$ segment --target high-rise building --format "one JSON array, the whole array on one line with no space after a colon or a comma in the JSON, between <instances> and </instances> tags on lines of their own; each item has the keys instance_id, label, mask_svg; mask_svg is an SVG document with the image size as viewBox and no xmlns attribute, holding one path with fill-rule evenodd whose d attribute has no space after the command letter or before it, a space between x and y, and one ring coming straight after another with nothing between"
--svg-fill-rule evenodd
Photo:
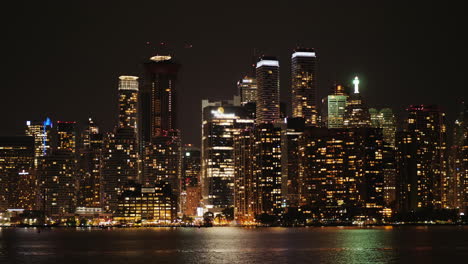
<instances>
[{"instance_id":1,"label":"high-rise building","mask_svg":"<svg viewBox=\"0 0 468 264\"><path fill-rule=\"evenodd\" d=\"M348 96L346 95L344 86L340 85L334 85L332 92L329 96L328 94L326 102L327 113L324 119L326 120L327 126L329 128L344 128L344 120L345 112L347 101Z\"/></svg>"},{"instance_id":2,"label":"high-rise building","mask_svg":"<svg viewBox=\"0 0 468 264\"><path fill-rule=\"evenodd\" d=\"M256 122L257 124L278 122L280 119L280 97L279 74L279 61L274 57L263 56L257 63L256 68L257 89Z\"/></svg>"},{"instance_id":3,"label":"high-rise building","mask_svg":"<svg viewBox=\"0 0 468 264\"><path fill-rule=\"evenodd\" d=\"M119 76L118 92L119 114L118 128L133 128L137 134L138 132L138 127L137 123L138 117L138 77L134 76Z\"/></svg>"},{"instance_id":4,"label":"high-rise building","mask_svg":"<svg viewBox=\"0 0 468 264\"><path fill-rule=\"evenodd\" d=\"M234 218L237 224L249 224L255 222L255 216L256 212L254 210L256 182L253 176L253 166L252 155L254 140L254 136L251 128L240 131L239 135L234 137L234 167L235 171L234 180Z\"/></svg>"},{"instance_id":5,"label":"high-rise building","mask_svg":"<svg viewBox=\"0 0 468 264\"><path fill-rule=\"evenodd\" d=\"M360 82L357 76L353 81L354 87L354 91L347 99L344 117L344 127L351 128L371 127L371 118L367 107L362 97L359 92L359 86Z\"/></svg>"},{"instance_id":6,"label":"high-rise building","mask_svg":"<svg viewBox=\"0 0 468 264\"><path fill-rule=\"evenodd\" d=\"M181 205L183 214L189 216L195 216L197 213L197 209L200 205L201 198L201 186L200 182L201 172L201 152L199 148L194 147L191 145L187 145L183 147L182 154L182 161L181 184Z\"/></svg>"},{"instance_id":7,"label":"high-rise building","mask_svg":"<svg viewBox=\"0 0 468 264\"><path fill-rule=\"evenodd\" d=\"M462 209L465 214L468 213L468 105L463 102L461 105L462 107L455 121L453 144L450 150L449 159L449 188L453 191L449 193L449 202L453 207Z\"/></svg>"},{"instance_id":8,"label":"high-rise building","mask_svg":"<svg viewBox=\"0 0 468 264\"><path fill-rule=\"evenodd\" d=\"M370 108L369 110L371 121L371 126L377 128L381 128L383 131L384 142L391 148L395 148L396 123L396 119L391 108L384 108L380 110L374 108Z\"/></svg>"},{"instance_id":9,"label":"high-rise building","mask_svg":"<svg viewBox=\"0 0 468 264\"><path fill-rule=\"evenodd\" d=\"M78 206L85 207L97 208L101 207L101 168L102 158L103 138L103 134L99 132L98 126L89 118L88 124L83 135L83 148L80 149L79 158L79 168L80 182L79 187Z\"/></svg>"},{"instance_id":10,"label":"high-rise building","mask_svg":"<svg viewBox=\"0 0 468 264\"><path fill-rule=\"evenodd\" d=\"M37 183L34 170L35 146L34 137L26 136L16 136L12 137L2 136L0 140L0 212L10 208L31 210L36 206Z\"/></svg>"},{"instance_id":11,"label":"high-rise building","mask_svg":"<svg viewBox=\"0 0 468 264\"><path fill-rule=\"evenodd\" d=\"M257 87L256 78L246 76L239 81L238 80L237 85L239 92L241 102L242 106L248 103L255 103L257 99Z\"/></svg>"},{"instance_id":12,"label":"high-rise building","mask_svg":"<svg viewBox=\"0 0 468 264\"><path fill-rule=\"evenodd\" d=\"M144 63L145 71L143 81L143 86L140 93L141 119L141 138L143 142L150 142L153 137L164 136L167 131L178 129L177 124L177 95L176 82L180 64L174 62L171 56L158 56L150 57L150 60Z\"/></svg>"},{"instance_id":13,"label":"high-rise building","mask_svg":"<svg viewBox=\"0 0 468 264\"><path fill-rule=\"evenodd\" d=\"M35 147L35 159L34 163L36 167L38 164L38 159L43 156L49 153L51 149L51 143L52 137L51 130L53 125L49 117L44 121L26 121L26 135L34 137Z\"/></svg>"},{"instance_id":14,"label":"high-rise building","mask_svg":"<svg viewBox=\"0 0 468 264\"><path fill-rule=\"evenodd\" d=\"M56 124L58 140L57 149L57 150L62 151L68 152L72 154L76 154L77 143L76 145L77 139L77 135L76 137L77 131L76 122L72 121L57 121L57 126Z\"/></svg>"},{"instance_id":15,"label":"high-rise building","mask_svg":"<svg viewBox=\"0 0 468 264\"><path fill-rule=\"evenodd\" d=\"M310 215L313 220L327 223L342 222L357 220L362 216L376 218L383 209L383 165L382 161L383 145L381 130L368 128L346 129L307 128L300 140L299 154L300 194L300 205L303 212Z\"/></svg>"},{"instance_id":16,"label":"high-rise building","mask_svg":"<svg viewBox=\"0 0 468 264\"><path fill-rule=\"evenodd\" d=\"M447 170L446 132L445 115L436 105L411 105L407 110L408 112L407 127L405 132L399 134L397 140L397 198L400 212L414 211L420 208L446 208L451 206L448 203L449 181Z\"/></svg>"},{"instance_id":17,"label":"high-rise building","mask_svg":"<svg viewBox=\"0 0 468 264\"><path fill-rule=\"evenodd\" d=\"M292 66L291 70L292 90L292 107L293 117L304 118L307 125L312 125L316 126L318 123L317 100L317 85L316 62L316 54L314 50L301 48L294 51L292 55Z\"/></svg>"},{"instance_id":18,"label":"high-rise building","mask_svg":"<svg viewBox=\"0 0 468 264\"><path fill-rule=\"evenodd\" d=\"M212 212L218 213L227 208L234 206L234 137L244 129L253 126L254 120L249 118L249 114L247 110L240 106L233 105L232 102L210 102L205 99L202 103L202 170L202 193L205 207Z\"/></svg>"}]
</instances>

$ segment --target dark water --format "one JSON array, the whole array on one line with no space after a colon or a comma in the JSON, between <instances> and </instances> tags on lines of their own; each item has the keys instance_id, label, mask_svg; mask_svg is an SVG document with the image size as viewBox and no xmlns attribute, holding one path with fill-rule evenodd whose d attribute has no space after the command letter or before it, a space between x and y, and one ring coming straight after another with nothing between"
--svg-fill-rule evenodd
<instances>
[{"instance_id":1,"label":"dark water","mask_svg":"<svg viewBox=\"0 0 468 264\"><path fill-rule=\"evenodd\" d=\"M63 263L67 264L84 263L199 263L447 263L468 263L468 227L442 227L360 228L341 228L337 227L317 228L230 228L150 228L105 230L97 229L55 229L39 233L34 229L0 229L0 263Z\"/></svg>"}]
</instances>

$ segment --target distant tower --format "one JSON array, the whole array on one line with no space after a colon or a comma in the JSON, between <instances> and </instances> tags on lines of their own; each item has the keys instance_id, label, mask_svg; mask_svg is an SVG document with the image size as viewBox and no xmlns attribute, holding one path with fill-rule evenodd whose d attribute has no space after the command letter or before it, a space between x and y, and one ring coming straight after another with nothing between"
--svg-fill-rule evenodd
<instances>
[{"instance_id":1,"label":"distant tower","mask_svg":"<svg viewBox=\"0 0 468 264\"><path fill-rule=\"evenodd\" d=\"M257 63L256 69L257 87L257 96L256 119L257 124L278 122L280 118L280 112L279 67L279 61L274 57L269 57L263 56Z\"/></svg>"},{"instance_id":2,"label":"distant tower","mask_svg":"<svg viewBox=\"0 0 468 264\"><path fill-rule=\"evenodd\" d=\"M245 77L238 81L237 85L239 92L241 103L242 104L244 105L248 103L255 103L257 99L257 84L256 79L251 77L245 76Z\"/></svg>"},{"instance_id":3,"label":"distant tower","mask_svg":"<svg viewBox=\"0 0 468 264\"><path fill-rule=\"evenodd\" d=\"M35 156L34 163L37 168L39 158L44 156L50 152L51 145L51 133L52 123L49 117L45 119L47 120L43 121L26 121L26 135L34 137L35 152Z\"/></svg>"},{"instance_id":4,"label":"distant tower","mask_svg":"<svg viewBox=\"0 0 468 264\"><path fill-rule=\"evenodd\" d=\"M344 123L345 127L349 128L353 128L370 127L371 123L370 116L368 109L363 100L359 92L359 84L360 82L357 75L353 81L354 87L354 93L350 95L347 101L346 106L344 119Z\"/></svg>"},{"instance_id":5,"label":"distant tower","mask_svg":"<svg viewBox=\"0 0 468 264\"><path fill-rule=\"evenodd\" d=\"M142 140L149 143L153 137L163 136L165 132L178 129L176 119L177 115L176 111L177 107L177 95L176 82L180 64L174 62L171 56L154 56L148 61L144 63L145 73L143 86L141 90L141 118Z\"/></svg>"},{"instance_id":6,"label":"distant tower","mask_svg":"<svg viewBox=\"0 0 468 264\"><path fill-rule=\"evenodd\" d=\"M312 49L296 49L292 55L292 69L291 73L292 87L292 97L293 117L299 117L304 118L307 125L317 125L317 106L316 99L317 95L316 66L316 52Z\"/></svg>"},{"instance_id":7,"label":"distant tower","mask_svg":"<svg viewBox=\"0 0 468 264\"><path fill-rule=\"evenodd\" d=\"M137 113L138 105L138 77L134 76L120 76L119 79L118 91L119 99L119 121L118 128L133 128L138 133L137 119L138 119Z\"/></svg>"},{"instance_id":8,"label":"distant tower","mask_svg":"<svg viewBox=\"0 0 468 264\"><path fill-rule=\"evenodd\" d=\"M335 85L331 94L327 96L327 116L326 114L327 124L328 128L342 128L344 125L344 118L346 105L348 96L346 94L343 85Z\"/></svg>"},{"instance_id":9,"label":"distant tower","mask_svg":"<svg viewBox=\"0 0 468 264\"><path fill-rule=\"evenodd\" d=\"M76 150L76 133L77 135L76 126L76 122L72 121L57 121L57 129L58 141L57 150L67 152L70 154L75 154Z\"/></svg>"}]
</instances>

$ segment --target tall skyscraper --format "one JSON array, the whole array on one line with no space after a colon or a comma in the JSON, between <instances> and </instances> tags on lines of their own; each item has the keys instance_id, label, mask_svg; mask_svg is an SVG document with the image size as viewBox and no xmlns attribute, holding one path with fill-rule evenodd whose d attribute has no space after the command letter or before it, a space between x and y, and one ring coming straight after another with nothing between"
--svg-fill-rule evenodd
<instances>
[{"instance_id":1,"label":"tall skyscraper","mask_svg":"<svg viewBox=\"0 0 468 264\"><path fill-rule=\"evenodd\" d=\"M43 156L50 152L51 148L51 142L52 138L51 131L53 125L49 117L44 121L26 121L26 135L34 137L35 147L35 159L34 163L36 167L38 164L38 159Z\"/></svg>"},{"instance_id":2,"label":"tall skyscraper","mask_svg":"<svg viewBox=\"0 0 468 264\"><path fill-rule=\"evenodd\" d=\"M181 191L181 198L182 214L189 216L195 216L197 212L197 208L200 206L201 196L201 152L199 148L194 147L191 145L187 145L183 147L182 154Z\"/></svg>"},{"instance_id":3,"label":"tall skyscraper","mask_svg":"<svg viewBox=\"0 0 468 264\"><path fill-rule=\"evenodd\" d=\"M88 123L83 132L81 137L82 143L82 144L81 148L85 149L90 147L92 139L91 140L91 135L95 134L99 134L99 128L92 119L90 116L88 119Z\"/></svg>"},{"instance_id":4,"label":"tall skyscraper","mask_svg":"<svg viewBox=\"0 0 468 264\"><path fill-rule=\"evenodd\" d=\"M345 112L347 101L348 96L346 95L344 86L340 85L334 85L333 89L331 94L327 96L327 114L324 119L326 119L327 127L330 128L344 128L344 120Z\"/></svg>"},{"instance_id":5,"label":"tall skyscraper","mask_svg":"<svg viewBox=\"0 0 468 264\"><path fill-rule=\"evenodd\" d=\"M352 128L371 127L371 120L370 116L369 111L359 91L359 86L360 82L357 76L353 81L354 87L354 91L348 98L346 104L344 119L344 126L348 128Z\"/></svg>"},{"instance_id":6,"label":"tall skyscraper","mask_svg":"<svg viewBox=\"0 0 468 264\"><path fill-rule=\"evenodd\" d=\"M150 142L153 137L162 136L168 131L178 129L177 124L177 95L176 82L180 64L174 62L171 56L154 56L148 61L144 63L145 72L143 80L143 85L140 96L141 104L141 118L142 142Z\"/></svg>"},{"instance_id":7,"label":"tall skyscraper","mask_svg":"<svg viewBox=\"0 0 468 264\"><path fill-rule=\"evenodd\" d=\"M57 121L57 131L58 139L57 150L61 151L65 151L70 153L75 155L76 151L77 145L76 146L77 138L77 131L76 122L72 121Z\"/></svg>"},{"instance_id":8,"label":"tall skyscraper","mask_svg":"<svg viewBox=\"0 0 468 264\"><path fill-rule=\"evenodd\" d=\"M234 171L235 169L234 178L234 218L237 224L242 224L242 225L254 223L256 214L254 206L256 198L256 182L253 175L253 163L252 159L254 155L252 154L254 142L254 135L251 128L241 131L238 135L234 137Z\"/></svg>"},{"instance_id":9,"label":"tall skyscraper","mask_svg":"<svg viewBox=\"0 0 468 264\"><path fill-rule=\"evenodd\" d=\"M234 206L234 137L244 129L253 126L254 120L250 119L248 112L245 108L228 102L210 102L205 99L202 103L202 170L202 191L205 207L212 212L219 213L223 210Z\"/></svg>"},{"instance_id":10,"label":"tall skyscraper","mask_svg":"<svg viewBox=\"0 0 468 264\"><path fill-rule=\"evenodd\" d=\"M256 68L257 89L256 122L257 124L278 122L280 119L280 107L279 72L279 61L274 57L263 56L257 63Z\"/></svg>"},{"instance_id":11,"label":"tall skyscraper","mask_svg":"<svg viewBox=\"0 0 468 264\"><path fill-rule=\"evenodd\" d=\"M257 99L257 87L256 78L245 76L245 77L238 81L237 85L239 92L241 103L242 104L244 105L248 103L255 103Z\"/></svg>"},{"instance_id":12,"label":"tall skyscraper","mask_svg":"<svg viewBox=\"0 0 468 264\"><path fill-rule=\"evenodd\" d=\"M373 108L369 109L371 121L371 126L377 128L381 128L383 131L384 142L392 148L395 148L396 122L396 119L391 108L384 108L380 110Z\"/></svg>"},{"instance_id":13,"label":"tall skyscraper","mask_svg":"<svg viewBox=\"0 0 468 264\"><path fill-rule=\"evenodd\" d=\"M36 203L37 185L34 168L35 150L34 137L26 136L18 136L10 137L1 135L0 140L0 212L10 208L19 209L25 209L30 210L34 208Z\"/></svg>"},{"instance_id":14,"label":"tall skyscraper","mask_svg":"<svg viewBox=\"0 0 468 264\"><path fill-rule=\"evenodd\" d=\"M445 114L435 105L412 105L407 109L408 115L406 131L398 135L397 146L397 192L399 208L401 212L406 212L423 208L446 208L451 206L448 203L449 181L447 173L446 125L445 122Z\"/></svg>"},{"instance_id":15,"label":"tall skyscraper","mask_svg":"<svg viewBox=\"0 0 468 264\"><path fill-rule=\"evenodd\" d=\"M134 76L120 76L118 85L119 119L118 128L133 128L137 134L138 132L138 127L137 122L138 118L137 113L138 115L138 77Z\"/></svg>"},{"instance_id":16,"label":"tall skyscraper","mask_svg":"<svg viewBox=\"0 0 468 264\"><path fill-rule=\"evenodd\" d=\"M449 202L453 207L462 209L465 214L468 213L468 106L466 103L462 102L460 111L455 121L455 124L453 138L453 144L450 150L449 159L449 187L452 191L450 193Z\"/></svg>"},{"instance_id":17,"label":"tall skyscraper","mask_svg":"<svg viewBox=\"0 0 468 264\"><path fill-rule=\"evenodd\" d=\"M292 107L293 117L297 117L304 118L307 125L312 125L316 126L318 124L317 99L317 90L316 57L315 50L302 48L303 49L297 49L293 52L292 57L291 79L292 81Z\"/></svg>"}]
</instances>

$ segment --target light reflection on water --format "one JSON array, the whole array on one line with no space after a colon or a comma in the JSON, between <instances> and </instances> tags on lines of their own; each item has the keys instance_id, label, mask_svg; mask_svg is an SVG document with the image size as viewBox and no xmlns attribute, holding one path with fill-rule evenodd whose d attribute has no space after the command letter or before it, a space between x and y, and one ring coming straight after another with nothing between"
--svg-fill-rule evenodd
<instances>
[{"instance_id":1,"label":"light reflection on water","mask_svg":"<svg viewBox=\"0 0 468 264\"><path fill-rule=\"evenodd\" d=\"M56 229L43 231L39 233L34 229L16 229L4 228L0 230L0 263L64 263L68 264L83 263L255 263L377 263L465 262L468 257L468 227L398 227L360 228L350 227L277 228L149 228L104 230L98 229Z\"/></svg>"}]
</instances>

